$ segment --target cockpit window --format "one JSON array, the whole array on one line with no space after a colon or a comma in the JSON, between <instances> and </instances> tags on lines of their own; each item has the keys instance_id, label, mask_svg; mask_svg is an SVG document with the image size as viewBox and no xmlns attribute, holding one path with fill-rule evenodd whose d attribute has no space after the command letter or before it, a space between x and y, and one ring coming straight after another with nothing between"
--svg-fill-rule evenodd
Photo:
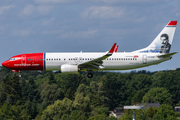
<instances>
[{"instance_id":1,"label":"cockpit window","mask_svg":"<svg viewBox=\"0 0 180 120\"><path fill-rule=\"evenodd\" d=\"M22 59L19 57L15 57L17 58L11 58L8 60L12 61Z\"/></svg>"},{"instance_id":2,"label":"cockpit window","mask_svg":"<svg viewBox=\"0 0 180 120\"><path fill-rule=\"evenodd\" d=\"M15 58L11 58L9 59L10 61L17 60Z\"/></svg>"}]
</instances>

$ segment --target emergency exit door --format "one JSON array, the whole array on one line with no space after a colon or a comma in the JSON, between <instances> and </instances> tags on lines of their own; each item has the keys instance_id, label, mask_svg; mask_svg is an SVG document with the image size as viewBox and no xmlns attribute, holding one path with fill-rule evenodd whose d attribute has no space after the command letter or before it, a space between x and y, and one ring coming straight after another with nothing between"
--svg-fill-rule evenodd
<instances>
[{"instance_id":1,"label":"emergency exit door","mask_svg":"<svg viewBox=\"0 0 180 120\"><path fill-rule=\"evenodd\" d=\"M143 55L143 64L146 64L147 62L147 55Z\"/></svg>"},{"instance_id":2,"label":"emergency exit door","mask_svg":"<svg viewBox=\"0 0 180 120\"><path fill-rule=\"evenodd\" d=\"M20 58L23 58L21 60L21 64L26 64L26 55L24 55Z\"/></svg>"}]
</instances>

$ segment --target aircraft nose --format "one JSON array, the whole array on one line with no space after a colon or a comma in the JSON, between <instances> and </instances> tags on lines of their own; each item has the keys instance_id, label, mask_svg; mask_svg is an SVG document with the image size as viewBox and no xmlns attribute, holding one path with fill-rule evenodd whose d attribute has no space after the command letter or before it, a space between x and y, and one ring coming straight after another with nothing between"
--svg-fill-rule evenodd
<instances>
[{"instance_id":1,"label":"aircraft nose","mask_svg":"<svg viewBox=\"0 0 180 120\"><path fill-rule=\"evenodd\" d=\"M5 60L2 64L2 66L7 67L8 67L8 62L6 61Z\"/></svg>"}]
</instances>

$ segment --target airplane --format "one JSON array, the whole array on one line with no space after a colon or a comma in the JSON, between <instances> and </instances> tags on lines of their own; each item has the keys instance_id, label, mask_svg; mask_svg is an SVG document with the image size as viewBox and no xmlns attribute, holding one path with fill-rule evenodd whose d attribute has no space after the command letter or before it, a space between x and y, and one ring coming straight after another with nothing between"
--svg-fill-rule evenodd
<instances>
[{"instance_id":1,"label":"airplane","mask_svg":"<svg viewBox=\"0 0 180 120\"><path fill-rule=\"evenodd\" d=\"M88 79L93 77L92 71L107 70L126 70L139 68L148 66L152 65L156 65L160 63L171 59L173 55L177 53L177 52L170 53L169 54L172 43L174 35L176 29L177 21L170 21L163 29L148 47L138 50L130 52L117 52L118 47L115 42L114 44L110 50L106 52L80 52L58 53L60 52L54 53L30 53L17 55L12 57L8 60L4 61L2 64L2 66L12 69L13 72L19 72L23 70L54 71L60 71L63 73L77 73L83 71L87 71L87 75Z\"/></svg>"}]
</instances>

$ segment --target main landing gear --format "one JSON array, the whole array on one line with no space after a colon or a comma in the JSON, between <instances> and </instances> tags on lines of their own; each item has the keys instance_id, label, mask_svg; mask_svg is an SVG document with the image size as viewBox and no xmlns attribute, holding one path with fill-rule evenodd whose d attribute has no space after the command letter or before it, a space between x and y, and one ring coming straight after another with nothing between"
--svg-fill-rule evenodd
<instances>
[{"instance_id":1,"label":"main landing gear","mask_svg":"<svg viewBox=\"0 0 180 120\"><path fill-rule=\"evenodd\" d=\"M21 74L19 69L19 78L21 78Z\"/></svg>"},{"instance_id":2,"label":"main landing gear","mask_svg":"<svg viewBox=\"0 0 180 120\"><path fill-rule=\"evenodd\" d=\"M92 78L93 76L94 75L90 72L88 72L87 76L88 78Z\"/></svg>"}]
</instances>

